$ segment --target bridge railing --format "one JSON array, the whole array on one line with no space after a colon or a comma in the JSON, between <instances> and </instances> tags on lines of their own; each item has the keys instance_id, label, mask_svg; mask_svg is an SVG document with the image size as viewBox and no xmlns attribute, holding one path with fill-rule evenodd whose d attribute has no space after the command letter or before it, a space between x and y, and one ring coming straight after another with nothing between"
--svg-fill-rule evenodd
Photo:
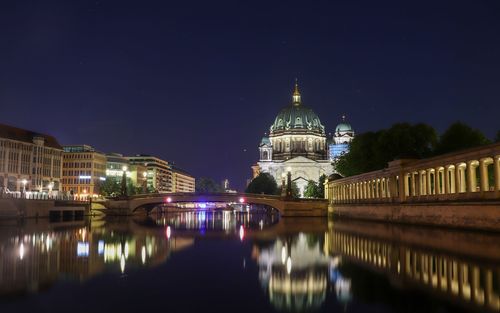
<instances>
[{"instance_id":1,"label":"bridge railing","mask_svg":"<svg viewBox=\"0 0 500 313\"><path fill-rule=\"evenodd\" d=\"M500 200L500 143L489 145L448 154L431 158L418 160L410 159L397 160L389 163L386 169L375 171L331 181L326 182L326 197L331 204L338 203L383 203L416 202L463 201L486 200Z\"/></svg>"}]
</instances>

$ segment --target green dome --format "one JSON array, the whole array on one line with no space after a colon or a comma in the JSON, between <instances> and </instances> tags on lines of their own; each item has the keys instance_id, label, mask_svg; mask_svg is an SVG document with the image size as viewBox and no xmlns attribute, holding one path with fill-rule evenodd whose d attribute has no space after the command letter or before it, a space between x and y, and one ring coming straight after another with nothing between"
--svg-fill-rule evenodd
<instances>
[{"instance_id":1,"label":"green dome","mask_svg":"<svg viewBox=\"0 0 500 313\"><path fill-rule=\"evenodd\" d=\"M297 130L304 130L316 133L323 135L325 134L325 129L316 113L311 109L301 104L300 105L294 104L282 109L277 116L273 124L270 129L271 134L274 134L278 132L281 132Z\"/></svg>"},{"instance_id":2,"label":"green dome","mask_svg":"<svg viewBox=\"0 0 500 313\"><path fill-rule=\"evenodd\" d=\"M352 128L350 124L345 122L341 122L343 123L338 124L336 128L335 132L352 132Z\"/></svg>"},{"instance_id":3,"label":"green dome","mask_svg":"<svg viewBox=\"0 0 500 313\"><path fill-rule=\"evenodd\" d=\"M270 139L266 136L264 136L261 140L260 146L269 145L271 145L271 143Z\"/></svg>"}]
</instances>

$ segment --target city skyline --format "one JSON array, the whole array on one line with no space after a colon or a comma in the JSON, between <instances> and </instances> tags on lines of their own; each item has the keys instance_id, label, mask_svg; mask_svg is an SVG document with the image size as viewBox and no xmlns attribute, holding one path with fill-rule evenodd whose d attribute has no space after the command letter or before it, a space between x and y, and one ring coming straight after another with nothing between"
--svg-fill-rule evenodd
<instances>
[{"instance_id":1,"label":"city skyline","mask_svg":"<svg viewBox=\"0 0 500 313\"><path fill-rule=\"evenodd\" d=\"M89 144L103 151L134 155L140 153L155 155L174 162L197 177L208 176L219 181L227 176L240 191L251 174L249 167L258 157L258 143L278 112L289 103L295 77L299 79L303 101L318 113L328 132L332 132L344 113L359 133L387 127L399 121L428 123L441 132L457 119L482 130L491 140L498 129L499 101L495 83L500 64L496 56L500 51L498 32L500 25L495 15L498 4L479 4L473 7L454 2L407 4L385 3L357 5L349 3L289 4L197 4L194 11L191 3L137 5L132 2L93 1L74 3L1 3L0 17L8 25L0 34L0 39L8 45L0 53L0 111L2 123L53 135L63 144Z\"/></svg>"}]
</instances>

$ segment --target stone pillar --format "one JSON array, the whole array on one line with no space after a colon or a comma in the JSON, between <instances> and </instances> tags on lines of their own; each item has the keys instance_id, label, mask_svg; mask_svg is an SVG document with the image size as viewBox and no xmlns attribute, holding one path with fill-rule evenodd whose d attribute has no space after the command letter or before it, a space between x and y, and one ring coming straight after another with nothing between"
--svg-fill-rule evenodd
<instances>
[{"instance_id":1,"label":"stone pillar","mask_svg":"<svg viewBox=\"0 0 500 313\"><path fill-rule=\"evenodd\" d=\"M433 189L434 189L432 185L432 173L430 169L427 169L426 172L426 176L427 180L426 183L427 191L427 195L432 195L433 193Z\"/></svg>"},{"instance_id":2,"label":"stone pillar","mask_svg":"<svg viewBox=\"0 0 500 313\"><path fill-rule=\"evenodd\" d=\"M427 183L426 174L428 172L424 171L421 171L419 176L420 186L419 191L419 195L427 195L427 186L426 181Z\"/></svg>"},{"instance_id":3,"label":"stone pillar","mask_svg":"<svg viewBox=\"0 0 500 313\"><path fill-rule=\"evenodd\" d=\"M476 172L475 168L473 164L474 160L467 162L467 171L468 177L467 182L468 182L467 186L468 186L467 191L472 192L476 192L477 182L476 176Z\"/></svg>"},{"instance_id":4,"label":"stone pillar","mask_svg":"<svg viewBox=\"0 0 500 313\"><path fill-rule=\"evenodd\" d=\"M486 163L490 160L487 158L484 158L480 159L479 167L480 173L480 188L481 192L489 191L488 171L488 163Z\"/></svg>"},{"instance_id":5,"label":"stone pillar","mask_svg":"<svg viewBox=\"0 0 500 313\"><path fill-rule=\"evenodd\" d=\"M403 196L408 197L412 194L410 194L410 190L409 186L410 186L409 182L410 176L412 174L404 174L401 176L405 178L404 179L403 184L400 184L400 188L403 186L403 191L402 193L400 189L400 196L400 197ZM401 198L400 200L402 200Z\"/></svg>"},{"instance_id":6,"label":"stone pillar","mask_svg":"<svg viewBox=\"0 0 500 313\"><path fill-rule=\"evenodd\" d=\"M495 189L497 192L500 191L500 155L498 155L494 157L494 169L495 185Z\"/></svg>"},{"instance_id":7,"label":"stone pillar","mask_svg":"<svg viewBox=\"0 0 500 313\"><path fill-rule=\"evenodd\" d=\"M451 193L450 188L450 176L449 178L450 172L450 168L449 166L445 166L444 168L443 177L443 190L444 194L449 194Z\"/></svg>"},{"instance_id":8,"label":"stone pillar","mask_svg":"<svg viewBox=\"0 0 500 313\"><path fill-rule=\"evenodd\" d=\"M461 167L461 163L459 163L455 165L455 183L456 193L460 193L464 192L465 180L464 170Z\"/></svg>"},{"instance_id":9,"label":"stone pillar","mask_svg":"<svg viewBox=\"0 0 500 313\"><path fill-rule=\"evenodd\" d=\"M434 187L435 193L436 195L444 193L444 186L442 186L440 177L441 175L441 167L437 167L435 168L434 181ZM444 178L443 180L443 185L444 183Z\"/></svg>"}]
</instances>

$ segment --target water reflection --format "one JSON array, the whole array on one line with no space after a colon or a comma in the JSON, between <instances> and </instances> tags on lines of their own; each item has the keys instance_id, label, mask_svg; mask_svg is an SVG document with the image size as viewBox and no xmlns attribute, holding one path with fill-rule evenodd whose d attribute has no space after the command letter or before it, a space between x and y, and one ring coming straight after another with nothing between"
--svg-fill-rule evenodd
<instances>
[{"instance_id":1,"label":"water reflection","mask_svg":"<svg viewBox=\"0 0 500 313\"><path fill-rule=\"evenodd\" d=\"M322 236L301 233L296 236L276 240L269 246L260 247L255 245L252 254L259 267L259 279L263 288L267 291L270 301L274 307L282 311L303 312L321 307L326 298L329 284L334 284L339 299L347 302L350 298L350 281L343 278L337 269L339 258L332 258L325 254L323 249Z\"/></svg>"},{"instance_id":2,"label":"water reflection","mask_svg":"<svg viewBox=\"0 0 500 313\"><path fill-rule=\"evenodd\" d=\"M77 288L85 289L89 278L106 274L126 283L132 277L146 277L152 271L168 268L170 274L157 281L146 279L148 286L165 296L172 308L183 311L185 302L197 290L207 294L205 301L220 298L221 277L226 277L225 282L229 287L223 291L224 297L241 304L251 302L253 311L314 312L353 311L362 311L393 312L406 311L410 305L413 312L454 312L458 310L500 312L500 235L494 234L346 221L327 222L323 219L279 218L271 214L221 211L215 212L198 211L167 214L135 219L126 218L83 221L79 224L31 225L0 227L0 300L13 300L12 294L20 295L16 303L28 305L33 293L44 294L62 280L77 282ZM141 287L136 286L137 281L130 281L131 294L141 294ZM145 294L126 300L143 304ZM116 281L105 280L106 288L117 289ZM220 312L229 311L226 306L219 308L216 300L212 309ZM129 310L125 303L119 309L124 312ZM95 301L113 301L111 297ZM172 296L173 289L181 296ZM0 312L5 308L0 301ZM164 284L166 280L177 283ZM89 298L99 296L91 293Z\"/></svg>"}]
</instances>

